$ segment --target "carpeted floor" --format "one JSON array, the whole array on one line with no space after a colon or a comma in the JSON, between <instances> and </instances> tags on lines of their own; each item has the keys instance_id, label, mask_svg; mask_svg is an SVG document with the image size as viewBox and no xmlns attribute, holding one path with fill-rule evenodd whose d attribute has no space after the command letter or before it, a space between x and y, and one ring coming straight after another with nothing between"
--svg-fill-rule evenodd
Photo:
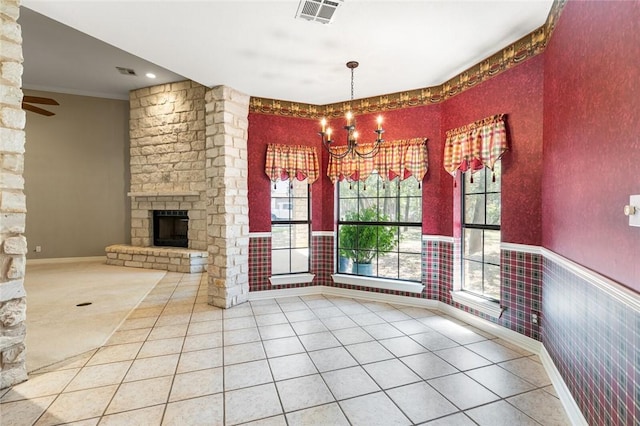
<instances>
[{"instance_id":1,"label":"carpeted floor","mask_svg":"<svg viewBox=\"0 0 640 426\"><path fill-rule=\"evenodd\" d=\"M25 286L27 293L27 368L30 372L99 347L107 340L129 313L165 275L164 271L129 268L105 265L103 259L90 258L63 262L37 263L27 263ZM81 306L76 305L89 302L91 305Z\"/></svg>"}]
</instances>

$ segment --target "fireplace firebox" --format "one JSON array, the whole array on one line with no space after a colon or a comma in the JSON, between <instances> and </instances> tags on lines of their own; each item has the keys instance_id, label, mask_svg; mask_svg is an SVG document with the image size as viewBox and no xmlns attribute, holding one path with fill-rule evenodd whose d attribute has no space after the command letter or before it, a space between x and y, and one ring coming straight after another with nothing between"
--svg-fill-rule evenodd
<instances>
[{"instance_id":1,"label":"fireplace firebox","mask_svg":"<svg viewBox=\"0 0 640 426\"><path fill-rule=\"evenodd\" d=\"M188 212L185 210L153 210L153 242L154 246L160 246L181 247L188 248Z\"/></svg>"}]
</instances>

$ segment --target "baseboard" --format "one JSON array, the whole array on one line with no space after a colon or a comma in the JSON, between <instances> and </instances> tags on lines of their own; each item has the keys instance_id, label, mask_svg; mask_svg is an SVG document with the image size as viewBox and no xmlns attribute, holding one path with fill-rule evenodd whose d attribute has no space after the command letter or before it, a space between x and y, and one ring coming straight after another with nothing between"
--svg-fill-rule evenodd
<instances>
[{"instance_id":1,"label":"baseboard","mask_svg":"<svg viewBox=\"0 0 640 426\"><path fill-rule=\"evenodd\" d=\"M89 257L76 257L54 258L28 259L27 260L27 265L49 264L62 263L70 263L89 262L103 260L101 261L106 261L106 256L93 256Z\"/></svg>"},{"instance_id":2,"label":"baseboard","mask_svg":"<svg viewBox=\"0 0 640 426\"><path fill-rule=\"evenodd\" d=\"M574 425L587 426L588 424L574 399L547 351L543 344L541 346L539 356L544 367L564 408L567 415L573 426Z\"/></svg>"}]
</instances>

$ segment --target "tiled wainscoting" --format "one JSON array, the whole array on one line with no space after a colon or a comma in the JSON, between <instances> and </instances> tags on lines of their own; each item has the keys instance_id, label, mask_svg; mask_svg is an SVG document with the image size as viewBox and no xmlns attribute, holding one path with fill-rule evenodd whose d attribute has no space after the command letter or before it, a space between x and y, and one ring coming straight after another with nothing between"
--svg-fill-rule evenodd
<instances>
[{"instance_id":1,"label":"tiled wainscoting","mask_svg":"<svg viewBox=\"0 0 640 426\"><path fill-rule=\"evenodd\" d=\"M543 343L569 390L589 424L616 425L640 425L640 302L637 295L626 291L617 285L566 260L545 250L543 264L544 290L542 299Z\"/></svg>"},{"instance_id":2,"label":"tiled wainscoting","mask_svg":"<svg viewBox=\"0 0 640 426\"><path fill-rule=\"evenodd\" d=\"M425 299L449 305L542 343L588 424L608 424L613 425L640 424L640 302L636 294L620 290L620 286L543 248L514 244L503 244L501 255L502 273L501 304L503 312L500 318L494 318L453 301L450 294L454 280L454 243L451 237L423 236L422 248L423 292L416 294L338 284L330 279L335 267L333 236L328 233L320 233L312 238L312 272L316 276L311 283L273 287L269 282L271 270L270 237L268 233L250 237L250 291L257 291L310 286L325 286ZM538 316L538 324L532 322L532 313Z\"/></svg>"}]
</instances>

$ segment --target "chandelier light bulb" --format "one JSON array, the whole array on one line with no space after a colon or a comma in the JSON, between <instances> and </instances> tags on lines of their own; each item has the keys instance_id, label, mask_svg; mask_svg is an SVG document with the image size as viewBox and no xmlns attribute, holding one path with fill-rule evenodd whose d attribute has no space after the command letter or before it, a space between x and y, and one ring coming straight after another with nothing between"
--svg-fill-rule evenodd
<instances>
[{"instance_id":1,"label":"chandelier light bulb","mask_svg":"<svg viewBox=\"0 0 640 426\"><path fill-rule=\"evenodd\" d=\"M322 118L321 122L322 130L320 130L324 133L326 129L326 124L327 122L325 118Z\"/></svg>"},{"instance_id":2,"label":"chandelier light bulb","mask_svg":"<svg viewBox=\"0 0 640 426\"><path fill-rule=\"evenodd\" d=\"M353 115L351 111L348 111L346 115L347 124L348 126L351 125L351 121L353 117Z\"/></svg>"},{"instance_id":3,"label":"chandelier light bulb","mask_svg":"<svg viewBox=\"0 0 640 426\"><path fill-rule=\"evenodd\" d=\"M383 120L381 115L380 114L377 118L377 129L380 130L382 129L382 122Z\"/></svg>"}]
</instances>

